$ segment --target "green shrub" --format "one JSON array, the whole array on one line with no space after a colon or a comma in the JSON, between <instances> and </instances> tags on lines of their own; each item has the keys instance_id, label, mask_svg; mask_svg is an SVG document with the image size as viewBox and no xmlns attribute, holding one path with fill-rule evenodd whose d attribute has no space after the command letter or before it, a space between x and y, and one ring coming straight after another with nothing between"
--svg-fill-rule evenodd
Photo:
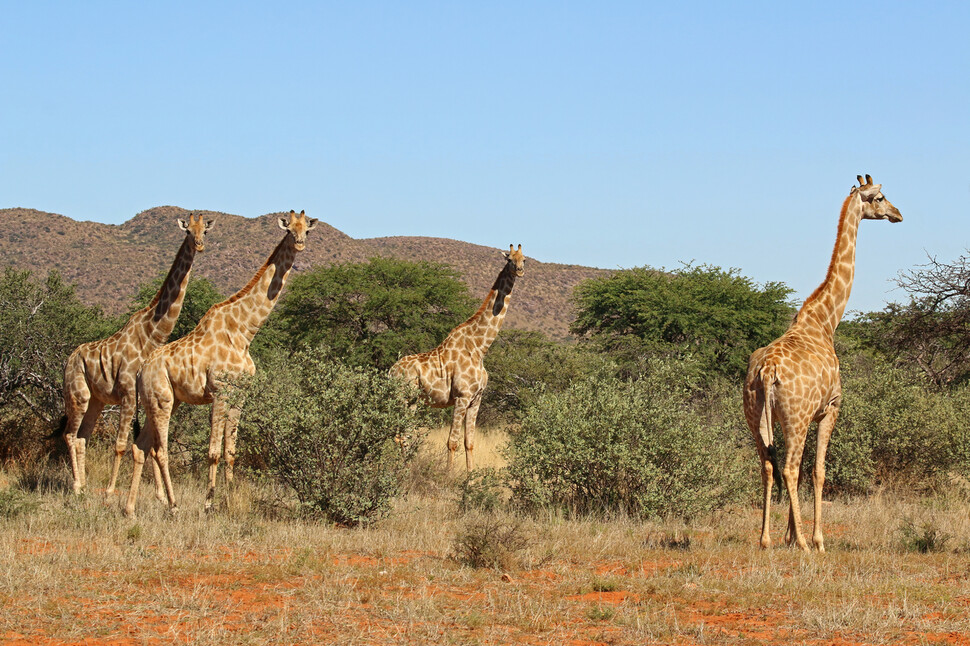
<instances>
[{"instance_id":1,"label":"green shrub","mask_svg":"<svg viewBox=\"0 0 970 646\"><path fill-rule=\"evenodd\" d=\"M480 468L467 473L465 479L460 483L459 509L463 514L473 510L477 510L485 512L491 512L496 511L504 505L504 493L505 483L501 472L493 468Z\"/></svg>"},{"instance_id":2,"label":"green shrub","mask_svg":"<svg viewBox=\"0 0 970 646\"><path fill-rule=\"evenodd\" d=\"M36 277L29 271L7 267L0 275L0 463L33 464L64 443L47 441L63 413L62 383L64 366L68 355L81 343L110 335L117 327L116 323L105 317L99 308L89 308L80 302L73 286L64 282L55 270L45 277Z\"/></svg>"},{"instance_id":3,"label":"green shrub","mask_svg":"<svg viewBox=\"0 0 970 646\"><path fill-rule=\"evenodd\" d=\"M843 402L827 454L826 467L826 486L829 491L852 494L866 494L879 485L897 485L926 489L938 486L949 473L968 474L970 465L970 433L965 422L970 408L970 394L966 389L940 391L912 372L896 368L871 357L855 356L842 363ZM806 451L804 466L807 475L811 475L815 449L812 441Z\"/></svg>"},{"instance_id":4,"label":"green shrub","mask_svg":"<svg viewBox=\"0 0 970 646\"><path fill-rule=\"evenodd\" d=\"M520 420L527 407L534 403L542 387L547 391L563 391L574 381L603 368L608 360L606 356L593 351L585 344L554 342L540 332L511 329L506 329L498 336L485 358L485 366L489 374L489 379L478 420L481 425L501 420L508 422Z\"/></svg>"},{"instance_id":5,"label":"green shrub","mask_svg":"<svg viewBox=\"0 0 970 646\"><path fill-rule=\"evenodd\" d=\"M543 392L526 411L520 429L511 435L506 455L514 502L527 509L550 507L583 513L624 513L636 518L675 515L689 518L737 499L744 490L750 469L744 469L745 462L754 460L747 431L739 418L740 398L717 394L705 395L694 381L684 376L695 374L677 361L657 360L638 380L624 381L608 375L596 375L578 381L562 392Z\"/></svg>"},{"instance_id":6,"label":"green shrub","mask_svg":"<svg viewBox=\"0 0 970 646\"><path fill-rule=\"evenodd\" d=\"M255 377L243 380L234 398L244 402L239 430L243 458L254 471L291 491L305 515L345 525L367 523L385 516L407 473L406 466L419 449L421 438L416 435L420 412L408 408L406 386L374 369L349 367L330 359L322 349L304 349L289 355L277 353L263 361ZM395 441L406 436L407 442Z\"/></svg>"}]
</instances>

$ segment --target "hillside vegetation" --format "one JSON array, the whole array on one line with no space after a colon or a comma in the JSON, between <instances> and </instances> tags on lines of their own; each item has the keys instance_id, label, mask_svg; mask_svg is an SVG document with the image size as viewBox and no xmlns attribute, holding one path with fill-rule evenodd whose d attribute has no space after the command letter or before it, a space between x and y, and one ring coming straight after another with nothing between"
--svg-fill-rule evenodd
<instances>
[{"instance_id":1,"label":"hillside vegetation","mask_svg":"<svg viewBox=\"0 0 970 646\"><path fill-rule=\"evenodd\" d=\"M0 225L5 233L0 235L0 266L10 265L43 275L55 268L66 282L76 284L78 297L87 305L98 305L111 315L126 311L130 297L140 285L168 269L183 238L175 220L188 217L189 210L164 205L143 211L121 225L79 222L65 216L28 209L0 209ZM514 231L503 233L492 248L448 239L417 237L354 239L321 221L311 235L310 242L294 267L297 274L313 267L364 261L377 256L445 264L453 268L465 282L472 298L483 299L503 265L498 250L517 240ZM196 258L192 275L206 278L222 292L229 295L244 286L279 241L278 213L251 218L219 212L201 211L216 223L206 240L206 251ZM554 338L566 338L572 311L569 300L573 288L582 280L610 273L604 270L586 267L528 260L526 278L517 284L507 322L508 327L540 331Z\"/></svg>"}]
</instances>

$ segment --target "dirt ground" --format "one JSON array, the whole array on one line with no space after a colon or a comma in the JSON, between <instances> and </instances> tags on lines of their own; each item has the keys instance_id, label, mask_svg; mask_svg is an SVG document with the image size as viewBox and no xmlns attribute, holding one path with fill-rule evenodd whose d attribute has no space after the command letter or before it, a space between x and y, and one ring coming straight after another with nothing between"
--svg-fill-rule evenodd
<instances>
[{"instance_id":1,"label":"dirt ground","mask_svg":"<svg viewBox=\"0 0 970 646\"><path fill-rule=\"evenodd\" d=\"M970 644L970 505L957 500L883 498L825 503L827 554L805 554L780 546L764 552L758 548L759 510L753 507L729 510L691 524L499 516L525 539L500 567L473 567L459 557L460 540L478 516L460 513L450 491L402 499L388 519L369 529L347 529L265 518L252 507L252 492L240 482L214 514L203 514L203 483L185 477L176 484L184 495L181 514L173 518L149 496L134 521L121 517L121 500L95 491L77 498L66 491L12 496L13 479L5 477L0 499L0 643L65 645L204 644L817 644ZM907 547L899 534L902 522L944 538L927 554ZM775 527L782 532L786 509L779 504L773 511Z\"/></svg>"}]
</instances>

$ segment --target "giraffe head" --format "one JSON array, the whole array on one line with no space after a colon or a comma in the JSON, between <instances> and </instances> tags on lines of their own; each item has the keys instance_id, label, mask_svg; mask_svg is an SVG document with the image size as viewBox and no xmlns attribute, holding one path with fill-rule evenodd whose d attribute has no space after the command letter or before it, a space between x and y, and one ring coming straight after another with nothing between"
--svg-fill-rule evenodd
<instances>
[{"instance_id":1,"label":"giraffe head","mask_svg":"<svg viewBox=\"0 0 970 646\"><path fill-rule=\"evenodd\" d=\"M204 252L204 239L205 235L211 228L213 224L213 220L205 221L200 213L197 219L190 213L188 222L182 219L178 219L178 225L180 229L186 232L187 236L191 236L197 252Z\"/></svg>"},{"instance_id":2,"label":"giraffe head","mask_svg":"<svg viewBox=\"0 0 970 646\"><path fill-rule=\"evenodd\" d=\"M859 187L853 187L852 191L858 194L862 203L862 218L880 220L886 219L893 223L900 222L903 218L899 211L881 192L881 184L873 184L871 177L867 174L864 182L862 176L857 176Z\"/></svg>"},{"instance_id":3,"label":"giraffe head","mask_svg":"<svg viewBox=\"0 0 970 646\"><path fill-rule=\"evenodd\" d=\"M295 241L294 245L295 251L301 251L305 248L307 232L313 229L317 223L317 219L306 217L303 210L298 214L291 210L289 216L289 222L284 218L279 218L278 223L280 228L287 231L293 236Z\"/></svg>"},{"instance_id":4,"label":"giraffe head","mask_svg":"<svg viewBox=\"0 0 970 646\"><path fill-rule=\"evenodd\" d=\"M513 250L513 245L510 244L510 248L509 252L501 252L511 266L516 276L520 277L524 275L524 262L525 258L521 250L521 244L518 245L518 249Z\"/></svg>"}]
</instances>

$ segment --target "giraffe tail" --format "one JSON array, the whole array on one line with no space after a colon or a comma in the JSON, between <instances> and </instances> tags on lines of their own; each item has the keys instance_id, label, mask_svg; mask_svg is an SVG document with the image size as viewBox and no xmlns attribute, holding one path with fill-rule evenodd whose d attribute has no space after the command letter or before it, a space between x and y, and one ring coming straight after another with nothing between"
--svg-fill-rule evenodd
<instances>
[{"instance_id":1,"label":"giraffe tail","mask_svg":"<svg viewBox=\"0 0 970 646\"><path fill-rule=\"evenodd\" d=\"M54 440L63 436L66 430L68 421L68 415L63 414L49 435L44 438L47 440Z\"/></svg>"},{"instance_id":2,"label":"giraffe tail","mask_svg":"<svg viewBox=\"0 0 970 646\"><path fill-rule=\"evenodd\" d=\"M782 496L784 491L778 459L776 446L773 441L773 425L771 400L773 387L776 379L776 375L774 366L769 365L762 368L760 378L764 395L764 417L766 424L762 426L762 440L773 468L773 479L778 488L778 501Z\"/></svg>"},{"instance_id":3,"label":"giraffe tail","mask_svg":"<svg viewBox=\"0 0 970 646\"><path fill-rule=\"evenodd\" d=\"M135 399L135 409L133 419L133 442L137 442L138 437L141 431L141 426L138 414L138 401L141 378L140 372L136 378Z\"/></svg>"}]
</instances>

